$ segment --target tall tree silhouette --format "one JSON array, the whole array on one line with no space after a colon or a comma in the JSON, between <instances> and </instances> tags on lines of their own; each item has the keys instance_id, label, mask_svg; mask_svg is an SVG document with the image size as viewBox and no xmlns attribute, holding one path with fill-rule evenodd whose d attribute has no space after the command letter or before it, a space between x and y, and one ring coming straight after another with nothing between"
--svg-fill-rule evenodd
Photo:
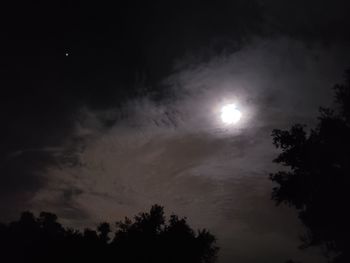
<instances>
[{"instance_id":1,"label":"tall tree silhouette","mask_svg":"<svg viewBox=\"0 0 350 263\"><path fill-rule=\"evenodd\" d=\"M124 262L146 262L150 263L171 262L211 263L215 262L218 249L215 237L204 229L197 232L191 229L186 220L175 215L171 215L168 221L164 215L164 208L158 205L153 205L149 212L139 214L132 219L127 218L116 223L116 230L111 241L111 226L107 223L98 224L97 230L86 228L83 233L77 230L63 227L57 220L57 216L51 213L42 212L37 219L31 212L24 212L18 221L7 224L0 224L0 251L1 259L5 262L73 262L101 262L105 261Z\"/></svg>"},{"instance_id":2,"label":"tall tree silhouette","mask_svg":"<svg viewBox=\"0 0 350 263\"><path fill-rule=\"evenodd\" d=\"M346 78L344 84L334 86L335 96L335 106L331 109L321 107L317 125L314 129L308 130L304 125L296 124L289 130L274 130L272 134L274 145L282 151L274 161L286 167L286 169L270 175L271 180L277 183L272 195L277 204L284 203L297 208L299 217L308 230L303 239L303 247L319 245L323 248L330 260L334 262L350 262L350 244L349 240L350 228L350 208L349 203L350 195L350 70L345 73Z\"/></svg>"}]
</instances>

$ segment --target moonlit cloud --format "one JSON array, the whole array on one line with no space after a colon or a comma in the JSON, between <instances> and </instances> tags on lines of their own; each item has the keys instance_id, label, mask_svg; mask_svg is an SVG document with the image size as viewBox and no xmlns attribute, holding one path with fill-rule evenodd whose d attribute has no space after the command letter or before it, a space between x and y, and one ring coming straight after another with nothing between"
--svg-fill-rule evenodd
<instances>
[{"instance_id":1,"label":"moonlit cloud","mask_svg":"<svg viewBox=\"0 0 350 263\"><path fill-rule=\"evenodd\" d=\"M301 42L285 39L270 41L259 40L235 53L214 57L208 62L177 69L174 74L164 79L164 83L174 90L173 102L155 102L146 97L128 101L121 109L101 111L82 110L75 126L75 138L80 138L74 149L65 151L64 158L48 168L48 184L40 190L32 201L33 208L55 210L68 224L77 225L83 221L91 225L101 220L115 220L148 208L152 204L161 202L168 210L186 216L195 227L207 227L217 236L222 247L222 262L229 262L231 258L247 258L247 247L256 251L246 262L252 262L265 257L271 262L280 262L289 256L317 262L312 251L304 253L297 250L298 235L302 230L296 219L293 211L275 207L270 200L271 186L267 175L276 168L271 162L276 153L271 143L270 133L273 128L286 126L298 121L310 123L319 105L329 102L330 87L338 80L344 66L338 63L337 48L308 50ZM238 126L222 125L219 107L234 100L245 114ZM106 129L100 122L107 117L119 120L111 127ZM267 252L270 246L275 248L274 258Z\"/></svg>"},{"instance_id":2,"label":"moonlit cloud","mask_svg":"<svg viewBox=\"0 0 350 263\"><path fill-rule=\"evenodd\" d=\"M186 216L193 228L207 228L217 237L220 246L219 263L282 263L290 258L297 262L324 263L318 250L299 251L298 247L303 229L294 210L286 207L276 207L271 199L272 183L267 176L278 168L272 161L278 152L272 144L271 131L275 128L286 128L295 123L314 124L320 106L329 106L333 95L332 86L342 81L344 70L350 66L349 0L297 0L291 1L269 0L235 0L213 1L194 0L190 1L158 1L128 1L99 4L91 0L67 5L52 1L23 1L20 6L15 0L2 5L3 13L1 70L0 119L0 223L16 219L21 211L30 210L34 212L47 211L56 213L64 225L80 228L93 226L102 221L114 221L149 209L155 202L165 206L166 212ZM243 115L237 124L224 124L221 117L223 106L234 104Z\"/></svg>"}]
</instances>

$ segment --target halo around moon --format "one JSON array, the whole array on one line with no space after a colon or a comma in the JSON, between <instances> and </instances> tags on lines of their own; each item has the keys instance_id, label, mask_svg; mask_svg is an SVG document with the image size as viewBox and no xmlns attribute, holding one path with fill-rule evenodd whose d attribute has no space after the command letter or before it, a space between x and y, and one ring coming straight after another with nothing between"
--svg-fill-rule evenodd
<instances>
[{"instance_id":1,"label":"halo around moon","mask_svg":"<svg viewBox=\"0 0 350 263\"><path fill-rule=\"evenodd\" d=\"M237 108L234 104L225 104L221 109L221 118L222 122L229 125L231 124L235 124L241 120L242 114Z\"/></svg>"}]
</instances>

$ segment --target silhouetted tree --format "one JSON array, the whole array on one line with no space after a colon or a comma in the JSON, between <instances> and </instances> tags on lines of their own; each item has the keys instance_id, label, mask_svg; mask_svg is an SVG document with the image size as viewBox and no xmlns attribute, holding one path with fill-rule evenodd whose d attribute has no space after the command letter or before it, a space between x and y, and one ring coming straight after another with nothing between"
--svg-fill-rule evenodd
<instances>
[{"instance_id":1,"label":"silhouetted tree","mask_svg":"<svg viewBox=\"0 0 350 263\"><path fill-rule=\"evenodd\" d=\"M274 145L282 151L274 161L286 167L283 171L271 174L270 178L278 184L273 190L272 198L279 204L284 203L294 207L298 210L299 217L308 230L303 239L303 247L321 245L329 258L334 262L350 262L350 244L349 239L350 229L350 208L349 204L350 196L350 71L346 71L346 80L344 84L335 86L335 105L333 109L325 108L320 108L320 116L316 127L307 132L305 125L296 124L289 130L274 130L272 134Z\"/></svg>"},{"instance_id":2,"label":"silhouetted tree","mask_svg":"<svg viewBox=\"0 0 350 263\"><path fill-rule=\"evenodd\" d=\"M148 213L141 213L132 220L127 218L116 223L117 228L113 237L110 241L111 226L107 223L98 224L97 230L86 228L83 232L70 228L64 228L57 220L57 216L51 213L42 212L37 219L31 212L24 212L18 221L7 224L0 224L0 260L6 262L61 262L101 262L105 261L124 262L147 262L151 263L166 262L173 262L210 263L215 261L218 250L215 237L206 230L199 230L197 234L187 225L186 218L179 219L176 215L172 215L166 223L163 207L154 204Z\"/></svg>"},{"instance_id":3,"label":"silhouetted tree","mask_svg":"<svg viewBox=\"0 0 350 263\"><path fill-rule=\"evenodd\" d=\"M135 262L177 262L206 263L215 262L218 248L215 244L216 240L215 237L205 230L200 230L197 234L191 229L187 223L186 218L179 219L176 215L171 215L167 223L162 206L154 205L151 209L149 213L142 213L134 217L133 221L127 217L122 221L116 223L117 229L112 245L116 247L119 252L120 250L122 259L131 259Z\"/></svg>"},{"instance_id":4,"label":"silhouetted tree","mask_svg":"<svg viewBox=\"0 0 350 263\"><path fill-rule=\"evenodd\" d=\"M110 225L108 223L104 222L104 223L99 224L97 228L98 232L99 232L98 236L101 242L106 243L110 240L109 233L111 232Z\"/></svg>"}]
</instances>

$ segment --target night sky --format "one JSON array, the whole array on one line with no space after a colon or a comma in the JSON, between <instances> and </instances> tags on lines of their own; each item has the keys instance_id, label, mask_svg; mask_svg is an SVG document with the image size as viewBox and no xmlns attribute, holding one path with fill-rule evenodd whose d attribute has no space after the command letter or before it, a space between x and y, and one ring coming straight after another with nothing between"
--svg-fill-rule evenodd
<instances>
[{"instance_id":1,"label":"night sky","mask_svg":"<svg viewBox=\"0 0 350 263\"><path fill-rule=\"evenodd\" d=\"M154 203L164 205L166 211L186 216L194 228L208 228L218 239L220 247L219 262L264 262L277 263L290 258L312 263L325 262L318 249L298 250L299 236L304 230L294 210L284 206L276 207L271 198L272 185L268 174L280 168L271 161L279 154L272 144L271 131L275 128L287 128L294 123L315 124L319 106L328 106L332 101L332 86L342 81L344 71L350 67L350 29L349 3L345 0L315 1L242 0L220 1L127 1L123 2L81 1L11 1L0 8L1 55L0 64L0 221L15 219L23 210L55 212L64 224L78 227L95 224L101 221L114 221L147 209ZM233 102L242 114L240 121L230 126L220 120L220 107Z\"/></svg>"}]
</instances>

